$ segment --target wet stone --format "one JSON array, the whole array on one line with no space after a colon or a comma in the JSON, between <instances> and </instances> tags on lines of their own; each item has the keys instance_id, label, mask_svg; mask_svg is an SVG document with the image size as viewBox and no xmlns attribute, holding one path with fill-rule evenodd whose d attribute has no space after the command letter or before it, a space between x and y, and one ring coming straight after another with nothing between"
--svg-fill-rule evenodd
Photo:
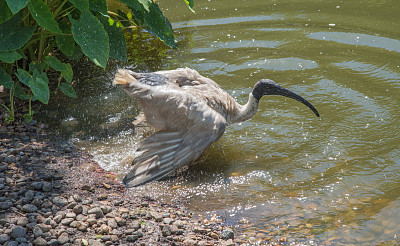
<instances>
[{"instance_id":1,"label":"wet stone","mask_svg":"<svg viewBox=\"0 0 400 246\"><path fill-rule=\"evenodd\" d=\"M81 214L83 211L83 206L81 205L77 205L73 208L73 212L76 214Z\"/></svg>"},{"instance_id":2,"label":"wet stone","mask_svg":"<svg viewBox=\"0 0 400 246\"><path fill-rule=\"evenodd\" d=\"M230 239L234 239L234 232L230 229L225 229L222 233L222 239L226 240Z\"/></svg>"},{"instance_id":3,"label":"wet stone","mask_svg":"<svg viewBox=\"0 0 400 246\"><path fill-rule=\"evenodd\" d=\"M26 204L22 207L22 211L28 213L33 213L37 211L39 209L34 205L30 204Z\"/></svg>"},{"instance_id":4,"label":"wet stone","mask_svg":"<svg viewBox=\"0 0 400 246\"><path fill-rule=\"evenodd\" d=\"M41 190L43 185L43 183L41 182L34 182L32 183L31 184L32 188L34 188L36 190Z\"/></svg>"},{"instance_id":5,"label":"wet stone","mask_svg":"<svg viewBox=\"0 0 400 246\"><path fill-rule=\"evenodd\" d=\"M60 244L64 244L68 242L69 241L69 237L68 233L65 232L61 234L58 238L59 245Z\"/></svg>"},{"instance_id":6,"label":"wet stone","mask_svg":"<svg viewBox=\"0 0 400 246\"><path fill-rule=\"evenodd\" d=\"M98 220L98 218L103 218L104 216L102 209L98 208L100 207L97 207L93 208L89 210L88 209L88 214L94 214Z\"/></svg>"},{"instance_id":7,"label":"wet stone","mask_svg":"<svg viewBox=\"0 0 400 246\"><path fill-rule=\"evenodd\" d=\"M41 237L37 237L39 238L36 238L33 242L34 245L41 246L45 246L47 245L47 241L43 238Z\"/></svg>"},{"instance_id":8,"label":"wet stone","mask_svg":"<svg viewBox=\"0 0 400 246\"><path fill-rule=\"evenodd\" d=\"M134 242L138 240L138 236L136 235L128 235L126 238L127 241L130 242Z\"/></svg>"},{"instance_id":9,"label":"wet stone","mask_svg":"<svg viewBox=\"0 0 400 246\"><path fill-rule=\"evenodd\" d=\"M17 226L13 226L11 230L12 230L11 235L11 237L15 239L21 237L25 237L26 235L26 229L24 227L16 225Z\"/></svg>"},{"instance_id":10,"label":"wet stone","mask_svg":"<svg viewBox=\"0 0 400 246\"><path fill-rule=\"evenodd\" d=\"M57 246L58 244L58 240L56 239L52 239L46 243L48 244L46 245L51 246Z\"/></svg>"},{"instance_id":11,"label":"wet stone","mask_svg":"<svg viewBox=\"0 0 400 246\"><path fill-rule=\"evenodd\" d=\"M25 199L27 199L29 201L33 200L35 193L33 190L28 190L25 194Z\"/></svg>"},{"instance_id":12,"label":"wet stone","mask_svg":"<svg viewBox=\"0 0 400 246\"><path fill-rule=\"evenodd\" d=\"M63 197L59 196L57 196L53 198L53 204L54 204L59 207L64 207L67 203L67 199Z\"/></svg>"},{"instance_id":13,"label":"wet stone","mask_svg":"<svg viewBox=\"0 0 400 246\"><path fill-rule=\"evenodd\" d=\"M53 187L52 183L48 182L43 182L42 189L44 192L48 192L52 190L53 188Z\"/></svg>"},{"instance_id":14,"label":"wet stone","mask_svg":"<svg viewBox=\"0 0 400 246\"><path fill-rule=\"evenodd\" d=\"M10 239L10 237L6 234L0 234L0 244L4 244L4 243L9 241Z\"/></svg>"},{"instance_id":15,"label":"wet stone","mask_svg":"<svg viewBox=\"0 0 400 246\"><path fill-rule=\"evenodd\" d=\"M18 219L16 224L22 226L26 226L27 223L28 225L29 221L27 217L21 217L19 218Z\"/></svg>"},{"instance_id":16,"label":"wet stone","mask_svg":"<svg viewBox=\"0 0 400 246\"><path fill-rule=\"evenodd\" d=\"M0 208L1 210L5 210L11 207L12 207L13 203L10 201L6 201L4 202L0 202Z\"/></svg>"}]
</instances>

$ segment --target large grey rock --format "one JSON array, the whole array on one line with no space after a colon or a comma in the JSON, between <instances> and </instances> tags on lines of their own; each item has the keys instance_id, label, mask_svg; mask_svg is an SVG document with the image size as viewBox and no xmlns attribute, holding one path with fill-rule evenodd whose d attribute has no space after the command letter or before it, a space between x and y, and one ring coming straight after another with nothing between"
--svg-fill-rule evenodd
<instances>
[{"instance_id":1,"label":"large grey rock","mask_svg":"<svg viewBox=\"0 0 400 246\"><path fill-rule=\"evenodd\" d=\"M59 207L64 207L68 202L66 198L59 196L57 196L53 198L53 204Z\"/></svg>"},{"instance_id":2,"label":"large grey rock","mask_svg":"<svg viewBox=\"0 0 400 246\"><path fill-rule=\"evenodd\" d=\"M47 241L43 238L41 237L36 238L33 242L33 245L38 246L45 246L47 245Z\"/></svg>"},{"instance_id":3,"label":"large grey rock","mask_svg":"<svg viewBox=\"0 0 400 246\"><path fill-rule=\"evenodd\" d=\"M14 225L11 229L12 230L11 235L11 237L15 239L21 237L25 237L26 235L26 229L23 227L18 225Z\"/></svg>"},{"instance_id":4,"label":"large grey rock","mask_svg":"<svg viewBox=\"0 0 400 246\"><path fill-rule=\"evenodd\" d=\"M11 207L13 204L11 201L3 201L5 202L0 202L0 208L1 210L5 210Z\"/></svg>"},{"instance_id":5,"label":"large grey rock","mask_svg":"<svg viewBox=\"0 0 400 246\"><path fill-rule=\"evenodd\" d=\"M37 211L39 209L34 205L30 204L26 204L22 207L22 211L28 213L33 213Z\"/></svg>"},{"instance_id":6,"label":"large grey rock","mask_svg":"<svg viewBox=\"0 0 400 246\"><path fill-rule=\"evenodd\" d=\"M93 208L89 210L88 209L88 214L95 214L95 215L97 219L99 218L103 218L104 216L104 214L101 208L97 207Z\"/></svg>"},{"instance_id":7,"label":"large grey rock","mask_svg":"<svg viewBox=\"0 0 400 246\"><path fill-rule=\"evenodd\" d=\"M234 232L230 229L225 229L222 233L222 239L226 240L230 239L234 239Z\"/></svg>"},{"instance_id":8,"label":"large grey rock","mask_svg":"<svg viewBox=\"0 0 400 246\"><path fill-rule=\"evenodd\" d=\"M4 244L4 243L9 241L10 239L10 237L6 234L0 234L0 244Z\"/></svg>"}]
</instances>

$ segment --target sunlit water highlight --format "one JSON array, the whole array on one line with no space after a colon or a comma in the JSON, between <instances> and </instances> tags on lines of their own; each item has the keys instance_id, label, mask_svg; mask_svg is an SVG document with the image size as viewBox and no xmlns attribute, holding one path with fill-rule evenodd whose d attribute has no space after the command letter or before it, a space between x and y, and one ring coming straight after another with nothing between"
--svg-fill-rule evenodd
<instances>
[{"instance_id":1,"label":"sunlit water highlight","mask_svg":"<svg viewBox=\"0 0 400 246\"><path fill-rule=\"evenodd\" d=\"M188 208L205 216L221 215L237 232L249 235L260 233L275 237L288 237L295 243L337 245L394 245L399 244L400 174L400 112L400 45L398 23L399 1L368 1L342 4L322 1L280 1L276 3L219 0L196 3L196 14L182 12L183 6L162 6L173 24L180 42L180 49L171 53L156 65L149 63L130 65L139 70L156 70L190 67L215 80L241 103L245 103L254 83L261 78L269 78L308 99L321 112L321 119L316 118L309 109L295 101L279 97L263 98L258 113L252 120L228 127L222 139L215 144L186 172L176 178L139 187L134 192L169 201L185 202ZM116 173L122 178L134 156L134 152L144 129L133 129L130 123L139 112L135 101L126 96L124 92L111 86L113 66L110 73L97 76L84 84L84 91L78 91L81 99L60 101L60 106L50 113L56 125L79 146L91 153L104 168Z\"/></svg>"}]
</instances>

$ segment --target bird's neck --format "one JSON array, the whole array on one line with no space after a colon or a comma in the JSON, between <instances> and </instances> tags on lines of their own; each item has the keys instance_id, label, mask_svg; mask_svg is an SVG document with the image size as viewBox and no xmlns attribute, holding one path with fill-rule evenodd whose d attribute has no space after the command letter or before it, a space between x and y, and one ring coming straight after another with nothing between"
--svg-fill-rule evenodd
<instances>
[{"instance_id":1,"label":"bird's neck","mask_svg":"<svg viewBox=\"0 0 400 246\"><path fill-rule=\"evenodd\" d=\"M232 117L231 122L232 123L236 123L245 121L251 119L256 113L258 108L259 102L253 95L253 93L250 93L248 102L244 105L240 107L235 117Z\"/></svg>"}]
</instances>

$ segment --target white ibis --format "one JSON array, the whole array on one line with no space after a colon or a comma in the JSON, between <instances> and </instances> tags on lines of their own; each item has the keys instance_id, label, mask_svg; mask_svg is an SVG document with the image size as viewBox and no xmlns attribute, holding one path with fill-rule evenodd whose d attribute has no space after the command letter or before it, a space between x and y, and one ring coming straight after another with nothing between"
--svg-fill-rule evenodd
<instances>
[{"instance_id":1,"label":"white ibis","mask_svg":"<svg viewBox=\"0 0 400 246\"><path fill-rule=\"evenodd\" d=\"M153 181L161 179L171 174L178 169L189 164L198 158L211 144L219 139L225 131L225 127L229 124L245 121L251 118L256 114L261 97L267 95L280 95L294 99L306 105L319 117L319 113L312 104L300 96L280 86L270 79L263 79L257 82L249 96L248 102L244 105L239 104L213 80L202 76L195 70L186 68L176 70L162 71L151 73L137 73L124 69L119 69L113 82L114 85L121 85L129 95L138 99L140 106L149 125L157 130L138 145L137 154L132 163L132 168L122 181L128 187L138 186Z\"/></svg>"}]
</instances>

